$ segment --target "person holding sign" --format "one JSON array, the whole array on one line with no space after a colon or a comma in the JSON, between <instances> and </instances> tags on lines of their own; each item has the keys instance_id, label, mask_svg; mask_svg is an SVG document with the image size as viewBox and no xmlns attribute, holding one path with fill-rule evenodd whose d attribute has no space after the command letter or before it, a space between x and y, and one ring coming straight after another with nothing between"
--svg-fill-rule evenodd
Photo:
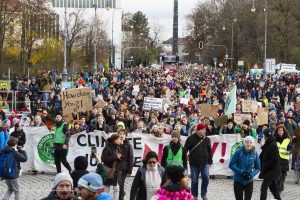
<instances>
[{"instance_id":1,"label":"person holding sign","mask_svg":"<svg viewBox=\"0 0 300 200\"><path fill-rule=\"evenodd\" d=\"M234 174L234 191L236 200L251 200L252 195L253 191L253 177L257 175L259 173L260 169L260 162L258 154L255 149L254 145L254 141L253 137L249 136L248 135L245 139L245 146L236 151L231 159L229 164L229 168L233 170Z\"/></svg>"},{"instance_id":2,"label":"person holding sign","mask_svg":"<svg viewBox=\"0 0 300 200\"><path fill-rule=\"evenodd\" d=\"M61 173L61 163L66 167L69 172L70 174L71 172L71 167L68 162L66 158L68 149L69 133L69 131L68 124L63 120L61 115L59 114L57 114L55 120L56 118L54 129L54 159L56 167L57 173L57 174Z\"/></svg>"},{"instance_id":3,"label":"person holding sign","mask_svg":"<svg viewBox=\"0 0 300 200\"><path fill-rule=\"evenodd\" d=\"M164 147L163 151L163 155L161 160L161 164L163 167L170 166L180 166L185 168L186 170L187 168L187 158L186 153L181 145L180 140L180 131L174 130L171 135L171 140L170 144Z\"/></svg>"}]
</instances>

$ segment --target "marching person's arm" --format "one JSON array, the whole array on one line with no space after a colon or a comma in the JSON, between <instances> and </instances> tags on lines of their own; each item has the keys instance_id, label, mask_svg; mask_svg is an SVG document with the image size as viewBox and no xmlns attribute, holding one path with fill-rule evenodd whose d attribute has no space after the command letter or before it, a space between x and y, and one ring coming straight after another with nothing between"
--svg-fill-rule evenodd
<instances>
[{"instance_id":1,"label":"marching person's arm","mask_svg":"<svg viewBox=\"0 0 300 200\"><path fill-rule=\"evenodd\" d=\"M21 162L26 162L27 160L27 155L26 151L22 150L23 149L19 149L14 152L14 153L16 161Z\"/></svg>"},{"instance_id":2,"label":"marching person's arm","mask_svg":"<svg viewBox=\"0 0 300 200\"><path fill-rule=\"evenodd\" d=\"M208 157L208 161L209 165L212 165L213 163L213 156L212 152L211 143L210 139L207 137L206 136L207 144Z\"/></svg>"},{"instance_id":3,"label":"marching person's arm","mask_svg":"<svg viewBox=\"0 0 300 200\"><path fill-rule=\"evenodd\" d=\"M167 166L167 162L166 162L168 154L168 150L169 150L168 146L165 146L163 149L163 154L161 160L161 166L166 167Z\"/></svg>"},{"instance_id":4,"label":"marching person's arm","mask_svg":"<svg viewBox=\"0 0 300 200\"><path fill-rule=\"evenodd\" d=\"M185 169L189 169L187 167L187 159L188 161L187 157L187 153L185 149L184 148L183 146L183 154L182 158L183 162L183 166Z\"/></svg>"},{"instance_id":5,"label":"marching person's arm","mask_svg":"<svg viewBox=\"0 0 300 200\"><path fill-rule=\"evenodd\" d=\"M65 139L66 137L64 145L66 149L68 146L69 141L70 137L70 134L69 127L68 123L65 123L63 128L63 132L66 136Z\"/></svg>"},{"instance_id":6,"label":"marching person's arm","mask_svg":"<svg viewBox=\"0 0 300 200\"><path fill-rule=\"evenodd\" d=\"M233 172L234 170L234 173L242 174L243 170L237 167L236 162L237 164L238 157L242 156L241 155L241 150L237 150L239 151L236 151L230 160L229 167Z\"/></svg>"},{"instance_id":7,"label":"marching person's arm","mask_svg":"<svg viewBox=\"0 0 300 200\"><path fill-rule=\"evenodd\" d=\"M133 148L131 144L129 145L128 154L128 160L127 173L130 174L131 174L133 169L134 159Z\"/></svg>"},{"instance_id":8,"label":"marching person's arm","mask_svg":"<svg viewBox=\"0 0 300 200\"><path fill-rule=\"evenodd\" d=\"M22 131L21 137L19 143L19 144L23 146L24 144L25 146L26 140L26 135L24 131Z\"/></svg>"},{"instance_id":9,"label":"marching person's arm","mask_svg":"<svg viewBox=\"0 0 300 200\"><path fill-rule=\"evenodd\" d=\"M106 147L105 147L102 152L101 158L102 162L107 163L112 163L119 158L117 156L116 154L113 155L110 150Z\"/></svg>"},{"instance_id":10,"label":"marching person's arm","mask_svg":"<svg viewBox=\"0 0 300 200\"><path fill-rule=\"evenodd\" d=\"M253 177L257 175L260 171L261 167L259 156L257 152L255 152L256 156L255 154L256 157L254 165L254 170L251 174L251 177Z\"/></svg>"},{"instance_id":11,"label":"marching person's arm","mask_svg":"<svg viewBox=\"0 0 300 200\"><path fill-rule=\"evenodd\" d=\"M136 198L136 196L140 186L141 186L142 183L141 179L142 175L139 169L138 170L135 176L131 187L130 194L130 200L135 200Z\"/></svg>"}]
</instances>

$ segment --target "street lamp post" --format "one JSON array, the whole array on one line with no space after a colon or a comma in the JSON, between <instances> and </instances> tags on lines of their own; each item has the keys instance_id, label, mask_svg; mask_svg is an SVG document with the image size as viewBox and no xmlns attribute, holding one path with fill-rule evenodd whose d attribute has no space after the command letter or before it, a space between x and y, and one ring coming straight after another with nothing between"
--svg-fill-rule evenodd
<instances>
[{"instance_id":1,"label":"street lamp post","mask_svg":"<svg viewBox=\"0 0 300 200\"><path fill-rule=\"evenodd\" d=\"M96 27L97 13L96 14L97 9L97 5L95 3L93 6L94 10L95 8L94 24L94 63L93 70L93 74L96 75L97 71L97 31Z\"/></svg>"},{"instance_id":2,"label":"street lamp post","mask_svg":"<svg viewBox=\"0 0 300 200\"><path fill-rule=\"evenodd\" d=\"M64 0L65 11L64 14L64 63L62 73L62 79L63 81L67 81L68 76L67 69L67 0Z\"/></svg>"},{"instance_id":3,"label":"street lamp post","mask_svg":"<svg viewBox=\"0 0 300 200\"><path fill-rule=\"evenodd\" d=\"M238 21L237 20L235 17L233 20L230 20L231 24L231 51L230 66L232 70L233 68L233 53L234 39L233 41L234 37L234 23ZM227 29L225 28L227 27L223 26L223 30Z\"/></svg>"},{"instance_id":4,"label":"street lamp post","mask_svg":"<svg viewBox=\"0 0 300 200\"><path fill-rule=\"evenodd\" d=\"M265 0L265 6L264 10L265 16L265 23L264 38L264 63L266 66L267 54L267 35L268 19L268 2L269 1ZM253 4L251 9L251 13L252 11L253 13L256 12L255 0L253 0Z\"/></svg>"},{"instance_id":5,"label":"street lamp post","mask_svg":"<svg viewBox=\"0 0 300 200\"><path fill-rule=\"evenodd\" d=\"M113 8L112 19L112 28L111 43L111 65L115 70L115 53L114 38L114 21L115 11L118 10L122 10L123 12L125 11L121 8ZM112 8L108 7L107 6L107 10L109 10Z\"/></svg>"}]
</instances>

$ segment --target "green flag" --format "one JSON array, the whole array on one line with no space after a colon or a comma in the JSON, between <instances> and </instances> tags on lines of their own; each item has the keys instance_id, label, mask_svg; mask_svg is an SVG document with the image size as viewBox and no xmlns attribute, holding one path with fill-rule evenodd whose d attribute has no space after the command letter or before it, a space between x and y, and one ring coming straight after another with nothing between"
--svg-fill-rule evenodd
<instances>
[{"instance_id":1,"label":"green flag","mask_svg":"<svg viewBox=\"0 0 300 200\"><path fill-rule=\"evenodd\" d=\"M236 97L236 86L235 84L229 93L225 104L225 110L224 108L225 114L226 115L234 114L236 111L236 106L237 102Z\"/></svg>"}]
</instances>

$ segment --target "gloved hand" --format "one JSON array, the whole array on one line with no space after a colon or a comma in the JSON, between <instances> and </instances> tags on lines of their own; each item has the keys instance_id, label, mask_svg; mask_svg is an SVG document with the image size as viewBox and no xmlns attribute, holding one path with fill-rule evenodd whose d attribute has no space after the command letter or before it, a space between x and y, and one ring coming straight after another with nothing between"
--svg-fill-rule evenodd
<instances>
[{"instance_id":1,"label":"gloved hand","mask_svg":"<svg viewBox=\"0 0 300 200\"><path fill-rule=\"evenodd\" d=\"M250 180L251 178L250 174L248 173L250 172L244 171L243 170L242 175L245 180Z\"/></svg>"}]
</instances>

